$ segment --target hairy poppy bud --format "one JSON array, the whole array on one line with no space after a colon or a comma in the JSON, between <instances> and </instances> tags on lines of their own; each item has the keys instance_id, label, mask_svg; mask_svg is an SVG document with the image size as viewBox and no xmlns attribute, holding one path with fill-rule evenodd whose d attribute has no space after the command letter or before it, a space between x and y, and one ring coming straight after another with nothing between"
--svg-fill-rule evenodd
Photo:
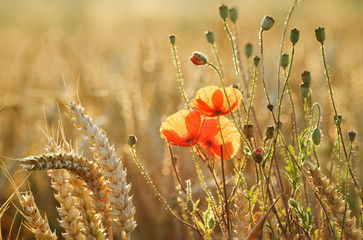
<instances>
[{"instance_id":1,"label":"hairy poppy bud","mask_svg":"<svg viewBox=\"0 0 363 240\"><path fill-rule=\"evenodd\" d=\"M208 42L213 44L215 41L215 33L211 31L207 31L205 34L206 38Z\"/></svg>"},{"instance_id":2,"label":"hairy poppy bud","mask_svg":"<svg viewBox=\"0 0 363 240\"><path fill-rule=\"evenodd\" d=\"M274 25L275 21L272 17L268 16L265 16L262 21L261 23L261 27L262 31L266 31L268 30Z\"/></svg>"},{"instance_id":3,"label":"hairy poppy bud","mask_svg":"<svg viewBox=\"0 0 363 240\"><path fill-rule=\"evenodd\" d=\"M131 135L129 136L128 137L128 144L131 148L132 147L137 143L137 139L136 136Z\"/></svg>"},{"instance_id":4,"label":"hairy poppy bud","mask_svg":"<svg viewBox=\"0 0 363 240\"><path fill-rule=\"evenodd\" d=\"M191 62L196 65L205 65L208 61L207 57L203 54L199 52L193 52L192 57L190 59Z\"/></svg>"},{"instance_id":5,"label":"hairy poppy bud","mask_svg":"<svg viewBox=\"0 0 363 240\"><path fill-rule=\"evenodd\" d=\"M172 45L174 45L176 41L176 36L174 34L170 34L172 35L169 35L169 40Z\"/></svg>"},{"instance_id":6,"label":"hairy poppy bud","mask_svg":"<svg viewBox=\"0 0 363 240\"><path fill-rule=\"evenodd\" d=\"M229 9L229 16L231 20L235 23L238 18L238 10L236 8L233 8Z\"/></svg>"},{"instance_id":7,"label":"hairy poppy bud","mask_svg":"<svg viewBox=\"0 0 363 240\"><path fill-rule=\"evenodd\" d=\"M289 55L287 54L283 54L281 57L281 66L283 69L287 69L286 68L289 64Z\"/></svg>"},{"instance_id":8,"label":"hairy poppy bud","mask_svg":"<svg viewBox=\"0 0 363 240\"><path fill-rule=\"evenodd\" d=\"M225 20L227 19L229 15L229 11L227 6L225 5L221 5L219 8L219 12L222 19Z\"/></svg>"},{"instance_id":9,"label":"hairy poppy bud","mask_svg":"<svg viewBox=\"0 0 363 240\"><path fill-rule=\"evenodd\" d=\"M253 66L258 67L260 61L260 57L258 57L257 55L253 58L254 64L255 65Z\"/></svg>"},{"instance_id":10,"label":"hairy poppy bud","mask_svg":"<svg viewBox=\"0 0 363 240\"><path fill-rule=\"evenodd\" d=\"M253 160L257 163L261 163L263 159L264 155L262 148L258 148L254 150L253 149L252 156Z\"/></svg>"},{"instance_id":11,"label":"hairy poppy bud","mask_svg":"<svg viewBox=\"0 0 363 240\"><path fill-rule=\"evenodd\" d=\"M194 210L194 206L193 202L189 199L188 198L186 205L186 207L189 212L193 212Z\"/></svg>"},{"instance_id":12,"label":"hairy poppy bud","mask_svg":"<svg viewBox=\"0 0 363 240\"><path fill-rule=\"evenodd\" d=\"M312 134L312 140L314 144L315 145L319 145L321 141L321 132L319 128L315 128Z\"/></svg>"},{"instance_id":13,"label":"hairy poppy bud","mask_svg":"<svg viewBox=\"0 0 363 240\"><path fill-rule=\"evenodd\" d=\"M245 53L248 58L252 55L253 49L253 45L251 43L247 43L245 46Z\"/></svg>"},{"instance_id":14,"label":"hairy poppy bud","mask_svg":"<svg viewBox=\"0 0 363 240\"><path fill-rule=\"evenodd\" d=\"M315 34L317 41L321 43L322 44L324 43L326 36L325 32L325 28L321 27L319 27L315 29Z\"/></svg>"},{"instance_id":15,"label":"hairy poppy bud","mask_svg":"<svg viewBox=\"0 0 363 240\"><path fill-rule=\"evenodd\" d=\"M348 132L349 138L349 139L352 143L354 141L357 133L353 130L351 130Z\"/></svg>"},{"instance_id":16,"label":"hairy poppy bud","mask_svg":"<svg viewBox=\"0 0 363 240\"><path fill-rule=\"evenodd\" d=\"M291 29L290 36L290 40L294 46L297 42L298 42L300 33L300 31L295 28L292 30Z\"/></svg>"},{"instance_id":17,"label":"hairy poppy bud","mask_svg":"<svg viewBox=\"0 0 363 240\"><path fill-rule=\"evenodd\" d=\"M301 75L303 83L309 84L310 86L311 80L311 73L308 71L304 71Z\"/></svg>"}]
</instances>

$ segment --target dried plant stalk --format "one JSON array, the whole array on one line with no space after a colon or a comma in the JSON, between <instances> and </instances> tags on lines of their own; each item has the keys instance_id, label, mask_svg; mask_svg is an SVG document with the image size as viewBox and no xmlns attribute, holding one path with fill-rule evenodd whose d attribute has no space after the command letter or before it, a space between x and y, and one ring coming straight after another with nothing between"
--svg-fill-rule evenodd
<instances>
[{"instance_id":1,"label":"dried plant stalk","mask_svg":"<svg viewBox=\"0 0 363 240\"><path fill-rule=\"evenodd\" d=\"M320 169L310 162L307 161L306 165L308 170L307 172L313 185L314 185L318 193L327 206L328 211L331 213L336 224L342 229L344 211L345 209L345 203L342 197L338 191L337 187L334 183L329 181L326 176L322 173ZM343 232L345 239L362 239L362 234L360 230L356 228L355 223L356 222L355 217L350 217L351 210L347 209L345 216L344 223Z\"/></svg>"},{"instance_id":2,"label":"dried plant stalk","mask_svg":"<svg viewBox=\"0 0 363 240\"><path fill-rule=\"evenodd\" d=\"M37 239L55 240L57 238L56 234L51 231L49 227L48 221L46 216L45 216L44 220L40 214L31 192L20 196L20 203L23 208L28 225L29 228L34 234Z\"/></svg>"},{"instance_id":3,"label":"dried plant stalk","mask_svg":"<svg viewBox=\"0 0 363 240\"><path fill-rule=\"evenodd\" d=\"M96 126L90 117L84 113L83 107L72 102L68 102L68 106L72 119L78 129L86 140L91 145L91 149L97 161L103 169L103 175L110 190L109 200L112 206L112 210L111 214L113 215L115 223L126 232L131 232L136 228L136 223L134 220L135 209L132 202L132 197L129 197L130 186L126 180L126 170L123 168L121 160L117 158L115 148L109 144L109 142L104 131Z\"/></svg>"},{"instance_id":4,"label":"dried plant stalk","mask_svg":"<svg viewBox=\"0 0 363 240\"><path fill-rule=\"evenodd\" d=\"M248 236L251 229L250 221L251 219L249 209L249 203L245 196L247 192L240 187L238 187L234 200L235 214L234 212L236 222L235 225L235 233L237 238L240 239L244 239Z\"/></svg>"}]
</instances>

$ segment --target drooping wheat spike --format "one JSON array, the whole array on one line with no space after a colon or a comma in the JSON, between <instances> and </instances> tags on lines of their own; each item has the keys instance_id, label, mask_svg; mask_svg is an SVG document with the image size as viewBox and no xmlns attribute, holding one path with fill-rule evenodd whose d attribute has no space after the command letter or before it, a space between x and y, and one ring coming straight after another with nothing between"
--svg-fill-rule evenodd
<instances>
[{"instance_id":1,"label":"drooping wheat spike","mask_svg":"<svg viewBox=\"0 0 363 240\"><path fill-rule=\"evenodd\" d=\"M105 229L102 228L100 215L94 211L91 195L91 191L84 187L84 181L74 177L73 177L68 180L73 187L73 195L78 201L77 207L81 213L81 221L84 225L84 232L82 232L86 237L87 240L98 240L105 239L105 232L104 234Z\"/></svg>"},{"instance_id":2,"label":"drooping wheat spike","mask_svg":"<svg viewBox=\"0 0 363 240\"><path fill-rule=\"evenodd\" d=\"M27 224L29 228L34 234L37 239L55 240L57 238L56 234L51 231L49 227L48 221L46 216L45 216L44 220L40 214L31 192L23 195L21 195L20 202L20 203L23 208L24 214L25 219L27 220Z\"/></svg>"},{"instance_id":3,"label":"drooping wheat spike","mask_svg":"<svg viewBox=\"0 0 363 240\"><path fill-rule=\"evenodd\" d=\"M113 215L115 223L126 232L131 232L136 228L136 223L134 220L135 209L132 202L132 197L129 198L130 184L127 184L126 177L127 173L122 164L121 160L117 158L115 148L109 144L109 142L105 132L94 124L91 118L84 113L83 107L72 102L68 102L68 106L72 120L85 139L91 145L90 148L93 153L95 158L102 168L103 170L103 175L110 190L109 200L112 206L112 210L111 214Z\"/></svg>"},{"instance_id":4,"label":"drooping wheat spike","mask_svg":"<svg viewBox=\"0 0 363 240\"><path fill-rule=\"evenodd\" d=\"M328 180L326 176L322 173L320 169L312 163L306 160L306 165L307 172L312 183L315 187L317 192L322 198L323 201L327 206L328 211L330 212L336 224L342 229L343 219L345 204L344 200L338 190L337 186L332 182ZM345 239L362 239L362 234L360 230L356 228L355 223L356 222L355 217L350 217L351 210L347 209L345 217L344 222L343 232Z\"/></svg>"},{"instance_id":5,"label":"drooping wheat spike","mask_svg":"<svg viewBox=\"0 0 363 240\"><path fill-rule=\"evenodd\" d=\"M251 217L250 216L249 207L249 203L245 196L247 192L240 187L238 187L234 200L234 213L236 222L235 223L235 234L238 240L239 239L246 239L251 229L250 222Z\"/></svg>"},{"instance_id":6,"label":"drooping wheat spike","mask_svg":"<svg viewBox=\"0 0 363 240\"><path fill-rule=\"evenodd\" d=\"M60 203L60 207L56 207L61 218L60 222L60 226L64 228L66 232L62 234L65 239L85 239L85 237L82 233L84 230L80 221L79 220L81 215L80 211L76 207L77 201L71 194L73 190L69 182L70 175L66 170L62 169L55 170L48 170L48 174L52 179L52 186L57 192L55 195L56 200Z\"/></svg>"}]
</instances>

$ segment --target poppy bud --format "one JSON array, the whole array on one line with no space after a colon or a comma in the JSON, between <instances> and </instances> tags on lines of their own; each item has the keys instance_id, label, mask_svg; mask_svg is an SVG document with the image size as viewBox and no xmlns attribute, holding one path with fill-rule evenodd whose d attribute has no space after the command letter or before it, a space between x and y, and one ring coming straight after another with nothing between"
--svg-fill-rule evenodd
<instances>
[{"instance_id":1,"label":"poppy bud","mask_svg":"<svg viewBox=\"0 0 363 240\"><path fill-rule=\"evenodd\" d=\"M253 58L254 64L255 65L253 66L258 67L260 61L260 57L258 57L257 55Z\"/></svg>"},{"instance_id":2,"label":"poppy bud","mask_svg":"<svg viewBox=\"0 0 363 240\"><path fill-rule=\"evenodd\" d=\"M325 32L325 28L321 27L319 27L315 29L315 34L317 41L321 43L322 45L324 42L326 37Z\"/></svg>"},{"instance_id":3,"label":"poppy bud","mask_svg":"<svg viewBox=\"0 0 363 240\"><path fill-rule=\"evenodd\" d=\"M287 65L288 67L289 61L289 55L287 54L283 54L281 57L281 67L284 69L286 69Z\"/></svg>"},{"instance_id":4,"label":"poppy bud","mask_svg":"<svg viewBox=\"0 0 363 240\"><path fill-rule=\"evenodd\" d=\"M301 75L303 83L309 84L310 86L311 80L311 73L308 71L304 71Z\"/></svg>"},{"instance_id":5,"label":"poppy bud","mask_svg":"<svg viewBox=\"0 0 363 240\"><path fill-rule=\"evenodd\" d=\"M193 212L194 210L194 206L193 202L189 199L188 198L186 205L186 207L189 212Z\"/></svg>"},{"instance_id":6,"label":"poppy bud","mask_svg":"<svg viewBox=\"0 0 363 240\"><path fill-rule=\"evenodd\" d=\"M272 17L268 16L265 16L262 21L261 23L261 27L262 31L266 31L270 29L273 25L275 22L275 21Z\"/></svg>"},{"instance_id":7,"label":"poppy bud","mask_svg":"<svg viewBox=\"0 0 363 240\"><path fill-rule=\"evenodd\" d=\"M262 148L258 148L254 150L253 149L252 156L253 160L257 163L261 163L264 157L264 154Z\"/></svg>"},{"instance_id":8,"label":"poppy bud","mask_svg":"<svg viewBox=\"0 0 363 240\"><path fill-rule=\"evenodd\" d=\"M290 36L290 40L294 46L297 42L298 42L300 33L300 31L295 28L292 30L291 29Z\"/></svg>"},{"instance_id":9,"label":"poppy bud","mask_svg":"<svg viewBox=\"0 0 363 240\"><path fill-rule=\"evenodd\" d=\"M219 8L219 12L221 17L224 21L228 18L229 14L229 11L227 6L225 5L221 5Z\"/></svg>"},{"instance_id":10,"label":"poppy bud","mask_svg":"<svg viewBox=\"0 0 363 240\"><path fill-rule=\"evenodd\" d=\"M252 55L253 49L253 45L251 43L247 43L245 46L245 53L248 58Z\"/></svg>"},{"instance_id":11,"label":"poppy bud","mask_svg":"<svg viewBox=\"0 0 363 240\"><path fill-rule=\"evenodd\" d=\"M270 139L273 138L274 132L274 126L269 126L268 128L267 126L265 133L266 139Z\"/></svg>"},{"instance_id":12,"label":"poppy bud","mask_svg":"<svg viewBox=\"0 0 363 240\"><path fill-rule=\"evenodd\" d=\"M312 134L312 140L314 144L315 145L319 145L321 141L321 132L319 128L315 128Z\"/></svg>"},{"instance_id":13,"label":"poppy bud","mask_svg":"<svg viewBox=\"0 0 363 240\"><path fill-rule=\"evenodd\" d=\"M357 133L353 130L351 130L348 132L349 138L349 139L352 143L354 141Z\"/></svg>"},{"instance_id":14,"label":"poppy bud","mask_svg":"<svg viewBox=\"0 0 363 240\"><path fill-rule=\"evenodd\" d=\"M190 59L191 62L196 65L205 65L208 61L207 57L203 54L199 52L193 52L192 57Z\"/></svg>"},{"instance_id":15,"label":"poppy bud","mask_svg":"<svg viewBox=\"0 0 363 240\"><path fill-rule=\"evenodd\" d=\"M302 83L300 86L300 94L303 101L306 97L307 98L308 95L310 91L310 85L306 83Z\"/></svg>"},{"instance_id":16,"label":"poppy bud","mask_svg":"<svg viewBox=\"0 0 363 240\"><path fill-rule=\"evenodd\" d=\"M235 23L238 18L238 10L236 8L233 8L229 9L229 16L231 20Z\"/></svg>"},{"instance_id":17,"label":"poppy bud","mask_svg":"<svg viewBox=\"0 0 363 240\"><path fill-rule=\"evenodd\" d=\"M172 35L169 35L169 40L172 45L174 45L176 41L176 36L174 34L170 34Z\"/></svg>"},{"instance_id":18,"label":"poppy bud","mask_svg":"<svg viewBox=\"0 0 363 240\"><path fill-rule=\"evenodd\" d=\"M136 136L131 135L129 136L128 137L128 144L131 148L132 147L137 143L137 139Z\"/></svg>"},{"instance_id":19,"label":"poppy bud","mask_svg":"<svg viewBox=\"0 0 363 240\"><path fill-rule=\"evenodd\" d=\"M215 41L215 33L211 31L207 31L205 34L206 38L208 42L213 44Z\"/></svg>"}]
</instances>

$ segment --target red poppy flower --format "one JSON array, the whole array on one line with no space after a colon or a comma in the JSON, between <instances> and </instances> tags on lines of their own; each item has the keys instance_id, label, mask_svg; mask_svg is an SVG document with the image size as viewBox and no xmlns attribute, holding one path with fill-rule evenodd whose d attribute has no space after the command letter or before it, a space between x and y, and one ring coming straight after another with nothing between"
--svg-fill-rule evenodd
<instances>
[{"instance_id":1,"label":"red poppy flower","mask_svg":"<svg viewBox=\"0 0 363 240\"><path fill-rule=\"evenodd\" d=\"M168 117L165 122L163 122L160 129L161 137L168 141L171 145L184 146L190 146L190 142L194 146L197 142L204 119L203 114L198 110L188 111L190 110L182 110Z\"/></svg>"},{"instance_id":2,"label":"red poppy flower","mask_svg":"<svg viewBox=\"0 0 363 240\"><path fill-rule=\"evenodd\" d=\"M225 115L231 112L230 110L226 96L224 94L223 89L215 86L208 86L210 87L205 87L197 91L196 98L191 101L191 105L201 110L206 116L213 117L219 115ZM239 106L242 98L242 94L239 90L234 88L226 87L227 96L233 113Z\"/></svg>"},{"instance_id":3,"label":"red poppy flower","mask_svg":"<svg viewBox=\"0 0 363 240\"><path fill-rule=\"evenodd\" d=\"M223 148L223 159L229 159L227 152L227 150L232 159L236 154L240 146L240 136L234 124L228 119L222 116L220 119L222 132L226 147L224 147L221 135L217 118L211 118L205 120L199 137L198 144L202 147L207 151L207 156L213 158L218 157L220 158L222 154L221 151L221 145Z\"/></svg>"}]
</instances>

